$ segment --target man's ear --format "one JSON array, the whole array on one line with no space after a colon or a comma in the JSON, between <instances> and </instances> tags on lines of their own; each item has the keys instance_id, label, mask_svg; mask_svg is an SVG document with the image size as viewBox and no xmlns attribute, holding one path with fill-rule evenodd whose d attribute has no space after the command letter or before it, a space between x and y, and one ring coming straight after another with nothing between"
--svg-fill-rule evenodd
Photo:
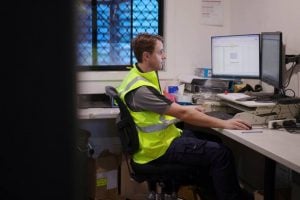
<instances>
[{"instance_id":1,"label":"man's ear","mask_svg":"<svg viewBox=\"0 0 300 200\"><path fill-rule=\"evenodd\" d=\"M143 59L148 60L150 56L150 53L148 52L143 52Z\"/></svg>"}]
</instances>

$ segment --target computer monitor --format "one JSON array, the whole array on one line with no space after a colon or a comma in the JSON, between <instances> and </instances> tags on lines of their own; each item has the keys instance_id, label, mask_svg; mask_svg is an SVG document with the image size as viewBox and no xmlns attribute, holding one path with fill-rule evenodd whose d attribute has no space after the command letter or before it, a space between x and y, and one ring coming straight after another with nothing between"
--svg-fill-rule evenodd
<instances>
[{"instance_id":1,"label":"computer monitor","mask_svg":"<svg viewBox=\"0 0 300 200\"><path fill-rule=\"evenodd\" d=\"M261 80L266 83L269 84L274 87L274 94L279 94L279 93L283 87L283 73L282 75L283 66L285 61L284 57L285 57L283 49L282 34L282 32L262 32L261 35Z\"/></svg>"},{"instance_id":2,"label":"computer monitor","mask_svg":"<svg viewBox=\"0 0 300 200\"><path fill-rule=\"evenodd\" d=\"M235 35L213 36L211 38L211 57L212 77L221 78L225 78L240 79L244 78L255 79L260 79L260 34L245 34L243 35Z\"/></svg>"}]
</instances>

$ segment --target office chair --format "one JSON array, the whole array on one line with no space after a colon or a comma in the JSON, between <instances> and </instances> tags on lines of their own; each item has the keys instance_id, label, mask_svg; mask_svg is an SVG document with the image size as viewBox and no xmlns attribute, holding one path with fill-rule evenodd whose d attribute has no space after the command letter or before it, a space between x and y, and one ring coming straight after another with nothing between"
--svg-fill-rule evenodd
<instances>
[{"instance_id":1,"label":"office chair","mask_svg":"<svg viewBox=\"0 0 300 200\"><path fill-rule=\"evenodd\" d=\"M192 186L193 190L193 197L195 200L201 197L201 200L205 200L203 193L210 194L212 186L206 187L210 180L204 179L199 180L200 174L199 166L197 167L187 165L170 163L168 164L164 164L152 162L145 164L139 164L134 162L131 157L139 148L139 143L138 132L134 121L128 109L119 96L115 88L111 86L105 86L106 94L112 98L117 104L120 110L120 113L116 121L118 131L122 146L122 152L126 159L127 165L131 178L139 183L146 181L148 185L149 194L147 198L149 200L154 200L158 199L167 200L177 200L177 192L181 186ZM157 192L159 188L161 192Z\"/></svg>"}]
</instances>

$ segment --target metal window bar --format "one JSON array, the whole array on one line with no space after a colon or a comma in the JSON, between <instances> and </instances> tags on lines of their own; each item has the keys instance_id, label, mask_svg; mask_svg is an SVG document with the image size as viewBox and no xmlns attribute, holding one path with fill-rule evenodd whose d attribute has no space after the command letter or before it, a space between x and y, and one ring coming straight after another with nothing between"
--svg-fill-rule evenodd
<instances>
[{"instance_id":1,"label":"metal window bar","mask_svg":"<svg viewBox=\"0 0 300 200\"><path fill-rule=\"evenodd\" d=\"M163 5L163 0L82 0L85 9L79 9L84 11L79 16L78 50L77 53L79 69L90 70L97 70L101 69L108 70L123 69L135 62L131 49L130 44L131 39L140 32L148 32L162 35L162 23Z\"/></svg>"}]
</instances>

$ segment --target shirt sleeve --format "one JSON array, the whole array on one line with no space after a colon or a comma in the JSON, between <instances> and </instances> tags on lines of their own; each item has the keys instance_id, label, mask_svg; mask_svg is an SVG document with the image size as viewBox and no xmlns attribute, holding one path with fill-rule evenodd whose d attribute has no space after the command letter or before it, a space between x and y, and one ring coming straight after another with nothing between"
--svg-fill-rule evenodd
<instances>
[{"instance_id":1,"label":"shirt sleeve","mask_svg":"<svg viewBox=\"0 0 300 200\"><path fill-rule=\"evenodd\" d=\"M173 102L168 99L167 98L152 87L148 86L142 86L128 93L125 97L125 99L126 103L131 110L136 111L149 111L161 114L164 114Z\"/></svg>"}]
</instances>

